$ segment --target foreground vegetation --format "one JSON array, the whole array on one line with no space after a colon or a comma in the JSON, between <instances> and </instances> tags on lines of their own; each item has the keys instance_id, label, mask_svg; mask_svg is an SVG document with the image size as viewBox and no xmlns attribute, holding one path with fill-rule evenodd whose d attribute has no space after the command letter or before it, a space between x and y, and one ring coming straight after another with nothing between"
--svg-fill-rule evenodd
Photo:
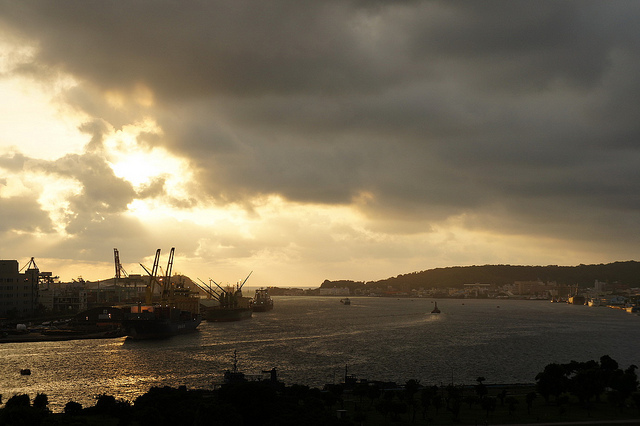
<instances>
[{"instance_id":1,"label":"foreground vegetation","mask_svg":"<svg viewBox=\"0 0 640 426\"><path fill-rule=\"evenodd\" d=\"M37 394L32 402L27 394L12 395L0 411L0 425L80 425L94 426L254 425L382 425L387 424L410 425L467 425L626 420L640 418L640 395L635 365L622 370L609 356L602 356L599 361L577 362L566 364L549 364L536 377L536 385L487 385L485 377L478 377L474 386L422 386L417 380L410 380L401 386L390 383L373 382L347 377L344 384L327 386L322 390L301 385L286 386L278 381L249 382L243 381L226 384L216 390L188 390L184 388L153 388L132 402L118 400L108 395L98 395L94 406L85 408L73 401L67 403L62 413L49 412L47 395Z\"/></svg>"}]
</instances>

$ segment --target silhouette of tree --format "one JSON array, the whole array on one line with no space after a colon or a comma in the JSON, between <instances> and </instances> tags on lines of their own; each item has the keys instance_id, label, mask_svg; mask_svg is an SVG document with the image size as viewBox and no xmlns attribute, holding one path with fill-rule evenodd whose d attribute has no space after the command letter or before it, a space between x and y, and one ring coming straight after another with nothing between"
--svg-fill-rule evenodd
<instances>
[{"instance_id":1,"label":"silhouette of tree","mask_svg":"<svg viewBox=\"0 0 640 426\"><path fill-rule=\"evenodd\" d=\"M610 385L613 390L611 394L610 398L613 403L617 403L621 411L623 410L626 399L630 397L632 393L636 391L638 387L638 381L636 373L637 366L631 364L624 372L618 369L611 375Z\"/></svg>"},{"instance_id":2,"label":"silhouette of tree","mask_svg":"<svg viewBox=\"0 0 640 426\"><path fill-rule=\"evenodd\" d=\"M381 397L381 391L379 385L375 384L368 387L367 394L368 397L371 401L371 405L373 405L374 401Z\"/></svg>"},{"instance_id":3,"label":"silhouette of tree","mask_svg":"<svg viewBox=\"0 0 640 426\"><path fill-rule=\"evenodd\" d=\"M420 396L420 400L422 408L422 418L425 420L428 409L431 404L434 397L437 391L437 387L434 392L433 386L432 388L426 388L421 390Z\"/></svg>"},{"instance_id":4,"label":"silhouette of tree","mask_svg":"<svg viewBox=\"0 0 640 426\"><path fill-rule=\"evenodd\" d=\"M490 414L494 412L497 406L497 399L494 397L486 396L481 401L481 405L482 407L486 412L487 419L490 415Z\"/></svg>"},{"instance_id":5,"label":"silhouette of tree","mask_svg":"<svg viewBox=\"0 0 640 426\"><path fill-rule=\"evenodd\" d=\"M65 405L64 409L64 413L68 415L73 416L79 415L82 411L82 405L79 403L74 401L70 401Z\"/></svg>"},{"instance_id":6,"label":"silhouette of tree","mask_svg":"<svg viewBox=\"0 0 640 426\"><path fill-rule=\"evenodd\" d=\"M34 408L39 409L45 411L49 411L48 406L49 403L47 394L41 393L37 393L36 397L34 398L33 405Z\"/></svg>"},{"instance_id":7,"label":"silhouette of tree","mask_svg":"<svg viewBox=\"0 0 640 426\"><path fill-rule=\"evenodd\" d=\"M600 369L603 375L602 378L606 387L610 387L614 375L619 368L618 363L609 356L605 355L600 358Z\"/></svg>"},{"instance_id":8,"label":"silhouette of tree","mask_svg":"<svg viewBox=\"0 0 640 426\"><path fill-rule=\"evenodd\" d=\"M537 393L533 391L528 393L527 393L526 397L527 409L527 413L530 414L531 414L531 409L533 405L533 401L537 398Z\"/></svg>"},{"instance_id":9,"label":"silhouette of tree","mask_svg":"<svg viewBox=\"0 0 640 426\"><path fill-rule=\"evenodd\" d=\"M413 399L413 396L416 394L420 387L420 385L419 381L414 379L410 379L405 383L404 390L409 400Z\"/></svg>"},{"instance_id":10,"label":"silhouette of tree","mask_svg":"<svg viewBox=\"0 0 640 426\"><path fill-rule=\"evenodd\" d=\"M436 415L438 414L443 405L443 400L441 395L437 394L435 394L432 399L432 402L436 411Z\"/></svg>"},{"instance_id":11,"label":"silhouette of tree","mask_svg":"<svg viewBox=\"0 0 640 426\"><path fill-rule=\"evenodd\" d=\"M15 408L26 407L30 407L30 398L28 394L16 394L9 398L6 403L4 407L10 409Z\"/></svg>"},{"instance_id":12,"label":"silhouette of tree","mask_svg":"<svg viewBox=\"0 0 640 426\"><path fill-rule=\"evenodd\" d=\"M566 375L566 370L564 366L560 364L553 363L547 365L542 372L537 374L535 378L537 382L536 385L536 389L543 397L548 404L549 400L549 396L554 396L556 399L556 403L560 395L567 390L568 382Z\"/></svg>"},{"instance_id":13,"label":"silhouette of tree","mask_svg":"<svg viewBox=\"0 0 640 426\"><path fill-rule=\"evenodd\" d=\"M631 396L632 399L636 408L640 415L640 392L634 392Z\"/></svg>"},{"instance_id":14,"label":"silhouette of tree","mask_svg":"<svg viewBox=\"0 0 640 426\"><path fill-rule=\"evenodd\" d=\"M400 421L401 415L407 413L408 407L406 403L402 401L395 400L391 400L389 407L391 415L391 419L394 421Z\"/></svg>"},{"instance_id":15,"label":"silhouette of tree","mask_svg":"<svg viewBox=\"0 0 640 426\"><path fill-rule=\"evenodd\" d=\"M4 408L0 412L0 425L15 426L37 426L41 424L45 416L43 412L32 408L30 405L30 397L26 394L17 394L8 399Z\"/></svg>"},{"instance_id":16,"label":"silhouette of tree","mask_svg":"<svg viewBox=\"0 0 640 426\"><path fill-rule=\"evenodd\" d=\"M517 398L513 396L509 396L505 398L505 399L507 403L509 411L509 415L512 415L515 410L516 406L519 402Z\"/></svg>"},{"instance_id":17,"label":"silhouette of tree","mask_svg":"<svg viewBox=\"0 0 640 426\"><path fill-rule=\"evenodd\" d=\"M468 404L469 409L471 409L472 408L474 404L479 404L481 400L477 395L468 395L464 397L464 402Z\"/></svg>"},{"instance_id":18,"label":"silhouette of tree","mask_svg":"<svg viewBox=\"0 0 640 426\"><path fill-rule=\"evenodd\" d=\"M483 382L487 379L481 376L476 379L477 385L475 385L475 391L479 398L483 398L487 395L488 391L486 387Z\"/></svg>"},{"instance_id":19,"label":"silhouette of tree","mask_svg":"<svg viewBox=\"0 0 640 426\"><path fill-rule=\"evenodd\" d=\"M591 399L596 397L603 392L605 388L604 381L602 380L603 374L597 362L591 361L582 363L573 361L566 367L569 375L568 388L570 393L578 397L580 403L590 412L591 406Z\"/></svg>"}]
</instances>

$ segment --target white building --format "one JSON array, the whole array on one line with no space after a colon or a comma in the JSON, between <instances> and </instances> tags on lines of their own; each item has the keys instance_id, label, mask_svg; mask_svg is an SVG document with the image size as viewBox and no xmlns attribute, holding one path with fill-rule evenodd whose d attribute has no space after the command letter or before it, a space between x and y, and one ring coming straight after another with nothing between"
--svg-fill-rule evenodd
<instances>
[{"instance_id":1,"label":"white building","mask_svg":"<svg viewBox=\"0 0 640 426\"><path fill-rule=\"evenodd\" d=\"M348 288L322 288L318 289L320 290L319 294L321 295L328 296L348 296L350 293Z\"/></svg>"}]
</instances>

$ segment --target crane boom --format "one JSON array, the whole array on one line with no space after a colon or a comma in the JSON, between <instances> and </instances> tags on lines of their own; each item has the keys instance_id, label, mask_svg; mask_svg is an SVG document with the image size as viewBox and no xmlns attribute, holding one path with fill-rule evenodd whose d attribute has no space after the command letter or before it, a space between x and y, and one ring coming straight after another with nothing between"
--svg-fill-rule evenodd
<instances>
[{"instance_id":1,"label":"crane boom","mask_svg":"<svg viewBox=\"0 0 640 426\"><path fill-rule=\"evenodd\" d=\"M158 269L161 249L157 249L152 270L150 274L149 280L149 284L147 285L146 294L146 304L151 304L152 302L153 293L154 289L154 285L157 279L156 276ZM146 270L146 268L142 267Z\"/></svg>"},{"instance_id":2,"label":"crane boom","mask_svg":"<svg viewBox=\"0 0 640 426\"><path fill-rule=\"evenodd\" d=\"M120 262L118 249L114 247L114 251L115 271L115 278L120 280L121 276L121 267Z\"/></svg>"},{"instance_id":3,"label":"crane boom","mask_svg":"<svg viewBox=\"0 0 640 426\"><path fill-rule=\"evenodd\" d=\"M251 275L253 271L252 270L242 283L239 287L238 290L241 290L244 285Z\"/></svg>"}]
</instances>

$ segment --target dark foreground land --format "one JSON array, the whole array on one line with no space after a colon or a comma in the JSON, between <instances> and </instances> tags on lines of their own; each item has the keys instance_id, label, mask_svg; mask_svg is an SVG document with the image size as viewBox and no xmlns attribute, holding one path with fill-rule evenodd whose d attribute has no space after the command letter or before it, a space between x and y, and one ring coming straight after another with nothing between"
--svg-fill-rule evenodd
<instances>
[{"instance_id":1,"label":"dark foreground land","mask_svg":"<svg viewBox=\"0 0 640 426\"><path fill-rule=\"evenodd\" d=\"M25 394L10 396L0 411L0 425L120 426L233 425L305 425L469 425L528 424L640 424L640 394L634 365L623 371L611 358L604 356L598 362L550 364L536 376L536 383L528 385L486 385L484 377L479 377L473 386L424 386L412 379L402 385L345 378L345 383L325 386L322 390L301 385L287 386L275 379L256 382L237 380L215 389L189 390L185 388L153 388L133 402L118 400L108 395L98 395L94 406L84 407L75 402L69 402L61 413L49 412L47 395L39 394L32 400Z\"/></svg>"},{"instance_id":2,"label":"dark foreground land","mask_svg":"<svg viewBox=\"0 0 640 426\"><path fill-rule=\"evenodd\" d=\"M538 395L529 408L526 396L535 391L533 386L492 386L485 397L495 402L495 406L484 404L475 398L475 391L467 389L458 402L445 396L439 404L435 399L425 407L425 398L419 391L409 400L406 388L365 394L356 390L345 390L340 387L325 391L298 385L275 387L268 383L247 382L224 386L217 390L188 390L184 388L154 388L131 403L105 395L97 396L95 406L85 408L74 402L68 403L63 413L51 413L46 406L46 395L38 394L31 403L27 395L12 396L0 411L0 425L61 425L111 426L240 425L386 425L481 425L567 423L586 424L640 424L640 417L637 407L619 407L609 402L594 403L588 411L571 397L561 403L547 403Z\"/></svg>"}]
</instances>

